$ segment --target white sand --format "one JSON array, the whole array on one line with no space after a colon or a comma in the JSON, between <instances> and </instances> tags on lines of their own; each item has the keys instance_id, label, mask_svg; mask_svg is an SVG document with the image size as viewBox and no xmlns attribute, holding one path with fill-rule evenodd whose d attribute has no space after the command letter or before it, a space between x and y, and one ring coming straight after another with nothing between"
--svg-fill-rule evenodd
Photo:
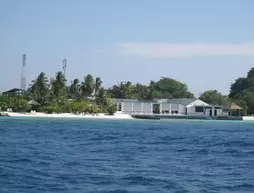
<instances>
[{"instance_id":1,"label":"white sand","mask_svg":"<svg viewBox=\"0 0 254 193\"><path fill-rule=\"evenodd\" d=\"M4 112L2 113L7 113L9 116L14 117L44 117L61 118L87 118L104 119L134 119L129 115L127 114L115 113L113 116L100 113L101 114L95 115L77 115L70 113L52 114L47 114L38 112L34 113L24 113L8 112ZM254 121L254 116L243 116L243 120L246 121Z\"/></svg>"},{"instance_id":2,"label":"white sand","mask_svg":"<svg viewBox=\"0 0 254 193\"><path fill-rule=\"evenodd\" d=\"M254 121L254 116L243 116L243 118L242 116L243 120L250 121Z\"/></svg>"},{"instance_id":3,"label":"white sand","mask_svg":"<svg viewBox=\"0 0 254 193\"><path fill-rule=\"evenodd\" d=\"M9 116L14 117L44 117L61 118L89 118L106 119L133 119L130 115L124 114L114 114L113 116L104 114L92 115L77 115L69 113L53 114L48 114L36 112L37 113L20 113L10 112L6 112Z\"/></svg>"}]
</instances>

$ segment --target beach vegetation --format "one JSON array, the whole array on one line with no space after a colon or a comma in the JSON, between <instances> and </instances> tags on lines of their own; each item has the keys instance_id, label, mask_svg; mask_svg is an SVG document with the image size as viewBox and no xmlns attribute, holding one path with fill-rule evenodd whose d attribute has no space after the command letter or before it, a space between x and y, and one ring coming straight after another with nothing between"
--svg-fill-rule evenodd
<instances>
[{"instance_id":1,"label":"beach vegetation","mask_svg":"<svg viewBox=\"0 0 254 193\"><path fill-rule=\"evenodd\" d=\"M229 98L234 101L245 110L246 114L251 115L249 114L254 114L254 67L247 72L247 76L245 77L240 77L235 80L231 85L230 87Z\"/></svg>"},{"instance_id":2,"label":"beach vegetation","mask_svg":"<svg viewBox=\"0 0 254 193\"><path fill-rule=\"evenodd\" d=\"M194 94L189 89L187 84L171 78L166 77L162 77L157 81L151 80L147 85L139 83L134 83L130 81L122 81L109 88L103 87L103 82L100 77L95 77L90 74L85 75L82 79L74 78L69 85L63 72L59 71L51 78L47 77L45 73L41 72L34 80L32 80L27 91L22 95L0 95L0 108L3 111L10 107L13 111L28 111L33 110L50 113L88 113L92 114L101 113L105 113L114 114L116 111L116 106L112 104L112 98L125 99L152 100L160 98L164 98L168 99L175 98L195 98ZM230 86L229 94L225 95L216 90L208 90L202 93L198 98L207 103L217 105L225 106L232 102L239 105L243 108L243 114L254 114L254 68L251 68L247 73L246 77L239 77ZM35 101L39 105L30 105L26 104L31 100Z\"/></svg>"}]
</instances>

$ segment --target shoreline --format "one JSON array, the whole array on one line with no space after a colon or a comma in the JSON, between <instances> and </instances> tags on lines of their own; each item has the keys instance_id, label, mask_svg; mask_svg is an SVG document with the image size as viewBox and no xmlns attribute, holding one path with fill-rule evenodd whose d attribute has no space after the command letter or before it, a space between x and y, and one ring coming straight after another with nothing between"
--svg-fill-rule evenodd
<instances>
[{"instance_id":1,"label":"shoreline","mask_svg":"<svg viewBox=\"0 0 254 193\"><path fill-rule=\"evenodd\" d=\"M114 115L110 115L102 113L97 114L93 115L78 115L70 113L51 114L42 113L38 112L34 113L27 113L9 112L1 112L1 113L9 116L10 117L29 117L34 118L32 117L43 118L75 118L84 119L88 118L97 119L136 119L131 116L132 115L126 114L115 113ZM242 119L242 121L254 121L254 116L243 116ZM200 120L202 120L201 118Z\"/></svg>"},{"instance_id":2,"label":"shoreline","mask_svg":"<svg viewBox=\"0 0 254 193\"><path fill-rule=\"evenodd\" d=\"M254 121L254 116L243 116L242 119L243 117L243 121Z\"/></svg>"},{"instance_id":3,"label":"shoreline","mask_svg":"<svg viewBox=\"0 0 254 193\"><path fill-rule=\"evenodd\" d=\"M34 113L25 113L7 112L2 112L8 114L9 117L30 117L50 118L78 118L83 119L87 118L102 119L133 119L130 115L122 114L107 115L107 114L100 113L96 115L78 115L70 113L51 114L42 113L38 112Z\"/></svg>"}]
</instances>

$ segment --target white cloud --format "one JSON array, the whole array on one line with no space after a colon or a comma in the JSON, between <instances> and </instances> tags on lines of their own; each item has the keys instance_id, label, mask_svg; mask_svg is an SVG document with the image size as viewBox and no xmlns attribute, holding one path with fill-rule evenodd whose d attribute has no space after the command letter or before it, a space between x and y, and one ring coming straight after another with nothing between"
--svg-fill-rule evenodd
<instances>
[{"instance_id":1,"label":"white cloud","mask_svg":"<svg viewBox=\"0 0 254 193\"><path fill-rule=\"evenodd\" d=\"M230 43L229 44L223 43L219 44L197 43L184 44L166 43L123 43L117 45L121 54L148 57L178 57L201 56L207 56L212 55L225 56L227 55L254 56L254 43L250 42L251 43L234 43L236 44Z\"/></svg>"}]
</instances>

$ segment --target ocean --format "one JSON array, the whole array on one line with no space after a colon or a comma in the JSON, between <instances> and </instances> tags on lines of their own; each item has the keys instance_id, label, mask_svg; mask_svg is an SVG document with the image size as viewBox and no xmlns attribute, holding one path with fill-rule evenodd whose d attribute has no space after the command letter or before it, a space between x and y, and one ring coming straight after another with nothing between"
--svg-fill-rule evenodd
<instances>
[{"instance_id":1,"label":"ocean","mask_svg":"<svg viewBox=\"0 0 254 193\"><path fill-rule=\"evenodd\" d=\"M237 193L254 192L254 122L226 121L170 120L114 120L46 118L22 118L0 117L0 193L82 193L145 193L149 192L156 193L193 193L230 193Z\"/></svg>"}]
</instances>

